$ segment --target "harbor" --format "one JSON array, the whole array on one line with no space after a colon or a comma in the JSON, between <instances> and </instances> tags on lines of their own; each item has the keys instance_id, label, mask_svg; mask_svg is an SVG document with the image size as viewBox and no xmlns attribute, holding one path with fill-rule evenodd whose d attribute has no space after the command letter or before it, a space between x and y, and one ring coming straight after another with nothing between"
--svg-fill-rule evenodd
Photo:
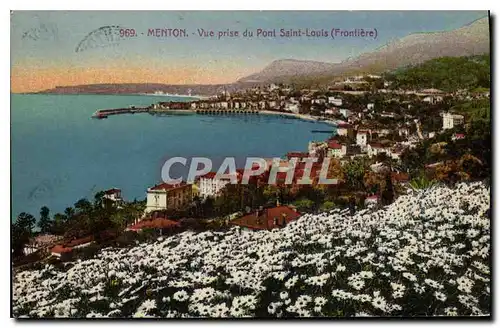
<instances>
[{"instance_id":1,"label":"harbor","mask_svg":"<svg viewBox=\"0 0 500 328\"><path fill-rule=\"evenodd\" d=\"M189 115L193 114L204 115L276 115L283 117L294 118L309 121L322 122L334 126L338 124L337 120L326 119L312 116L313 115L303 114L280 110L264 109L254 106L237 106L215 102L196 101L190 102L161 102L144 107L129 106L129 107L109 109L100 109L93 113L92 118L99 119L104 119L114 115L126 114L147 113L151 115ZM313 131L316 133L326 133L326 131Z\"/></svg>"}]
</instances>

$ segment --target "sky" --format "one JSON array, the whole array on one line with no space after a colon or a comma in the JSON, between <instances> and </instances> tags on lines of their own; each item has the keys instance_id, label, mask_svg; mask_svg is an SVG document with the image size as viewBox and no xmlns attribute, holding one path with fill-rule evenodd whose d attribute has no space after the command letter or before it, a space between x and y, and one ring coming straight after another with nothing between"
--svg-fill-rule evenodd
<instances>
[{"instance_id":1,"label":"sky","mask_svg":"<svg viewBox=\"0 0 500 328\"><path fill-rule=\"evenodd\" d=\"M274 60L283 59L295 59L337 62L371 51L396 39L418 32L446 31L461 27L487 15L486 11L307 11L277 11L271 12L249 11L29 11L16 11L11 14L11 92L32 92L60 86L99 83L155 83L178 84L207 84L230 83L240 78L259 71ZM302 37L286 38L279 35L281 29L324 30L330 33L331 28L377 30L377 37ZM159 37L148 35L149 29L186 29L187 37ZM276 37L256 37L256 29L276 30ZM218 31L239 31L239 37L217 39ZM215 37L199 37L199 29L214 31ZM120 33L124 33L126 29L135 33L136 37L127 37L117 40ZM244 30L253 31L253 37L242 36ZM104 32L109 31L116 36L113 42ZM109 29L105 26L118 26Z\"/></svg>"}]
</instances>

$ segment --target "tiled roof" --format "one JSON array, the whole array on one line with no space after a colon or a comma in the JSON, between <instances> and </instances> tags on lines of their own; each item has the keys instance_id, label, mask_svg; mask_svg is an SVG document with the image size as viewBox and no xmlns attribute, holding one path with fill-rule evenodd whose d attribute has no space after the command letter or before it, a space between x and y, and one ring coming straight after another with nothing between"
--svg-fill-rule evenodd
<instances>
[{"instance_id":1,"label":"tiled roof","mask_svg":"<svg viewBox=\"0 0 500 328\"><path fill-rule=\"evenodd\" d=\"M342 145L337 143L336 141L332 141L328 142L328 147L332 149L342 149Z\"/></svg>"},{"instance_id":2,"label":"tiled roof","mask_svg":"<svg viewBox=\"0 0 500 328\"><path fill-rule=\"evenodd\" d=\"M88 243L94 240L93 236L88 236L81 238L72 240L69 242L65 244L65 246L70 247L74 247L79 245Z\"/></svg>"},{"instance_id":3,"label":"tiled roof","mask_svg":"<svg viewBox=\"0 0 500 328\"><path fill-rule=\"evenodd\" d=\"M138 231L144 229L155 229L168 228L177 227L181 225L177 222L166 218L154 218L152 219L139 221L139 222L128 227L127 226L127 230L136 231Z\"/></svg>"},{"instance_id":4,"label":"tiled roof","mask_svg":"<svg viewBox=\"0 0 500 328\"><path fill-rule=\"evenodd\" d=\"M117 193L121 192L121 189L115 188L111 188L111 189L104 191L104 194L108 195Z\"/></svg>"},{"instance_id":5,"label":"tiled roof","mask_svg":"<svg viewBox=\"0 0 500 328\"><path fill-rule=\"evenodd\" d=\"M244 227L255 230L270 230L274 228L278 228L283 225L283 218L287 224L288 223L300 217L300 213L296 212L291 208L287 206L280 206L272 208L265 209L260 213L253 213L231 221L230 224ZM277 225L274 224L274 218L278 219L277 220Z\"/></svg>"},{"instance_id":6,"label":"tiled roof","mask_svg":"<svg viewBox=\"0 0 500 328\"><path fill-rule=\"evenodd\" d=\"M72 252L72 248L70 247L65 247L61 245L56 245L51 249L51 253L61 254L64 253L68 253Z\"/></svg>"},{"instance_id":7,"label":"tiled roof","mask_svg":"<svg viewBox=\"0 0 500 328\"><path fill-rule=\"evenodd\" d=\"M309 153L305 152L290 152L286 154L289 159L294 158L305 158L309 157Z\"/></svg>"},{"instance_id":8,"label":"tiled roof","mask_svg":"<svg viewBox=\"0 0 500 328\"><path fill-rule=\"evenodd\" d=\"M169 190L186 186L187 184L183 181L182 183L176 184L162 183L153 187L150 188L150 190Z\"/></svg>"}]
</instances>

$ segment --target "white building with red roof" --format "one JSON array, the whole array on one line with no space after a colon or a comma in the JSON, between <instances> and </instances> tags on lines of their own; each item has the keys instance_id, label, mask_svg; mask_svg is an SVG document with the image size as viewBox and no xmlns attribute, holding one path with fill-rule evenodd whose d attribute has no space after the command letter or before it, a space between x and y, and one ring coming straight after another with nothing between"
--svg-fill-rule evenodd
<instances>
[{"instance_id":1,"label":"white building with red roof","mask_svg":"<svg viewBox=\"0 0 500 328\"><path fill-rule=\"evenodd\" d=\"M230 178L227 173L219 177L216 172L210 172L200 177L197 183L200 198L213 197L217 197L225 186L231 182L231 180L235 180L236 182L240 182L242 178L244 173L244 169L237 169ZM307 155L307 153L300 153L303 154Z\"/></svg>"},{"instance_id":2,"label":"white building with red roof","mask_svg":"<svg viewBox=\"0 0 500 328\"><path fill-rule=\"evenodd\" d=\"M103 200L106 200L112 204L113 206L120 207L123 202L123 199L121 193L121 189L116 188L112 188L105 191L104 190ZM103 206L105 206L105 204L103 201Z\"/></svg>"},{"instance_id":3,"label":"white building with red roof","mask_svg":"<svg viewBox=\"0 0 500 328\"><path fill-rule=\"evenodd\" d=\"M217 177L216 172L210 172L200 177L198 182L199 194L200 198L213 197L217 197L221 191L227 184L231 182L229 178L226 179Z\"/></svg>"},{"instance_id":4,"label":"white building with red roof","mask_svg":"<svg viewBox=\"0 0 500 328\"><path fill-rule=\"evenodd\" d=\"M341 158L347 155L347 146L343 144L339 144L336 140L332 140L328 142L328 156L330 157Z\"/></svg>"},{"instance_id":5,"label":"white building with red roof","mask_svg":"<svg viewBox=\"0 0 500 328\"><path fill-rule=\"evenodd\" d=\"M379 196L377 195L370 195L372 196L367 196L365 199L365 206L370 207L377 205L379 201Z\"/></svg>"},{"instance_id":6,"label":"white building with red roof","mask_svg":"<svg viewBox=\"0 0 500 328\"><path fill-rule=\"evenodd\" d=\"M189 204L192 200L192 184L188 184L183 182L176 184L163 183L147 189L147 196L146 213L162 210L178 209Z\"/></svg>"}]
</instances>

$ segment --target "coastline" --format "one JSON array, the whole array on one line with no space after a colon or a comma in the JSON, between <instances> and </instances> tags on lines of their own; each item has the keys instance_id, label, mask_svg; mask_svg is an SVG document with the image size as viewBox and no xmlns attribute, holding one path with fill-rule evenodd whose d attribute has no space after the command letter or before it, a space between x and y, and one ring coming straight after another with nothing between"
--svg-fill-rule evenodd
<instances>
[{"instance_id":1,"label":"coastline","mask_svg":"<svg viewBox=\"0 0 500 328\"><path fill-rule=\"evenodd\" d=\"M311 122L324 123L333 126L337 127L337 125L342 121L336 120L332 120L319 118L311 115L305 114L300 114L289 112L284 112L264 110L259 110L257 114L280 116L290 118L298 119ZM149 112L153 114L157 113L160 114L162 113L167 114L197 114L196 110L190 109L172 109L168 110L162 109L160 110L150 110Z\"/></svg>"},{"instance_id":2,"label":"coastline","mask_svg":"<svg viewBox=\"0 0 500 328\"><path fill-rule=\"evenodd\" d=\"M178 94L158 94L150 93L152 94L146 93L140 93L138 94L133 94L136 95L145 96L164 97L170 97L185 98L189 98L203 100L209 99L209 98L213 96L192 95Z\"/></svg>"},{"instance_id":3,"label":"coastline","mask_svg":"<svg viewBox=\"0 0 500 328\"><path fill-rule=\"evenodd\" d=\"M318 118L311 115L305 114L300 114L289 112L282 112L265 110L261 110L258 114L271 115L275 115L286 116L295 118L307 121L311 121L321 123L325 123L336 127L337 126L339 122L334 120L324 119Z\"/></svg>"}]
</instances>

